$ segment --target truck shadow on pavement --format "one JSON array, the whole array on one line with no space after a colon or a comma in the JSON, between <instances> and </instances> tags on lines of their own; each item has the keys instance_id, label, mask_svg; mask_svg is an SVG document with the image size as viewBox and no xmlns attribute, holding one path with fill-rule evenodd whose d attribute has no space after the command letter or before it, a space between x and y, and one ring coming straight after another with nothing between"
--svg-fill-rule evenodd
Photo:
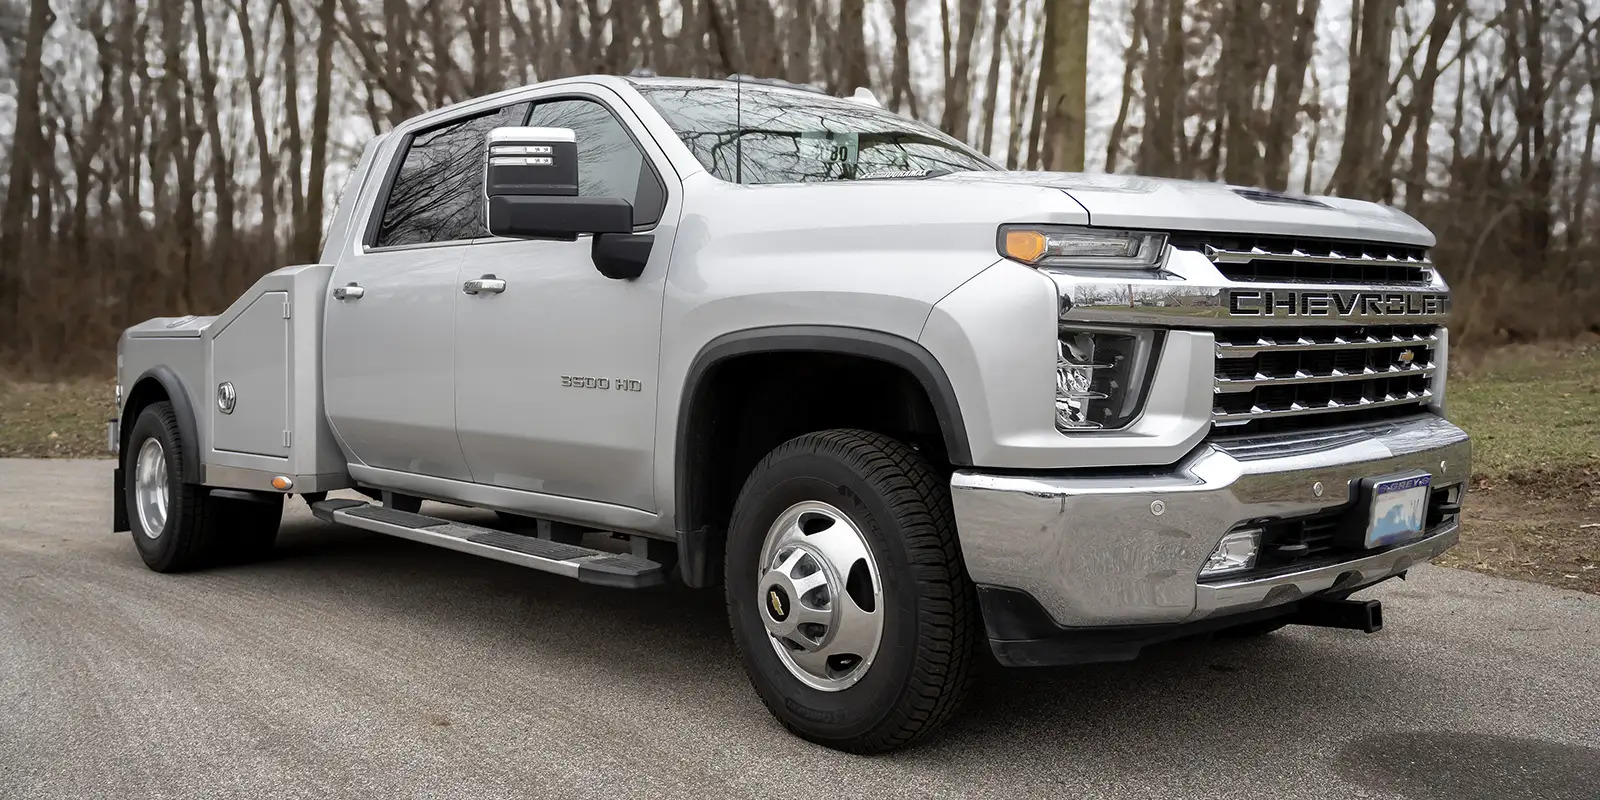
<instances>
[{"instance_id":1,"label":"truck shadow on pavement","mask_svg":"<svg viewBox=\"0 0 1600 800\"><path fill-rule=\"evenodd\" d=\"M1400 617L1374 638L1351 632L1292 628L1256 640L1190 640L1152 649L1136 662L1024 670L985 665L963 711L925 744L875 760L934 781L957 770L1004 785L1038 773L1043 759L1053 782L1063 785L1170 781L1175 773L1231 768L1243 760L1294 773L1308 765L1374 791L1420 800L1512 797L1592 798L1599 781L1600 750L1529 740L1458 733L1401 732L1402 720L1435 719L1453 706L1450 684L1426 677L1426 658L1392 640L1423 635ZM639 676L638 701L657 705L658 723L669 725L675 714L711 716L712 737L736 730L750 748L825 765L843 756L792 738L767 714L749 688L727 629L722 593L672 586L637 592L603 589L414 543L298 519L286 522L275 559L235 570L268 572L278 591L332 592L385 617L416 614L452 649L494 651L515 665L555 658L579 677L593 673L595 686L575 686L574 691L615 691L604 676ZM651 687L695 687L672 696L649 694Z\"/></svg>"}]
</instances>

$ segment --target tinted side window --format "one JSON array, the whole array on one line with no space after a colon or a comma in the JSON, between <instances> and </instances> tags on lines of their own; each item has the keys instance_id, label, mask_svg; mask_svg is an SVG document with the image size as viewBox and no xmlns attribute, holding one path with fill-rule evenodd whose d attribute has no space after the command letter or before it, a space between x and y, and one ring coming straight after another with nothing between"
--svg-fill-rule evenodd
<instances>
[{"instance_id":1,"label":"tinted side window","mask_svg":"<svg viewBox=\"0 0 1600 800\"><path fill-rule=\"evenodd\" d=\"M642 151L619 120L605 107L594 101L579 99L563 99L535 104L527 125L537 127L571 128L575 133L579 156L579 194L583 196L615 196L629 200L634 206L635 225L648 225L659 221L665 201L664 190Z\"/></svg>"},{"instance_id":2,"label":"tinted side window","mask_svg":"<svg viewBox=\"0 0 1600 800\"><path fill-rule=\"evenodd\" d=\"M486 234L483 224L483 164L487 132L496 127L521 125L528 109L527 104L517 104L484 115L450 123L412 136L391 186L374 245L380 247L472 239Z\"/></svg>"}]
</instances>

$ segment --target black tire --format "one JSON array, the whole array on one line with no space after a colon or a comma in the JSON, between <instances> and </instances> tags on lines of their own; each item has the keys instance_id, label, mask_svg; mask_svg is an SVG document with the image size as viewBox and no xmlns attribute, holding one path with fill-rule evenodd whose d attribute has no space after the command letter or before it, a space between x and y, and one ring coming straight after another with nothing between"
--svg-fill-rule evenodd
<instances>
[{"instance_id":1,"label":"black tire","mask_svg":"<svg viewBox=\"0 0 1600 800\"><path fill-rule=\"evenodd\" d=\"M1288 620L1281 618L1273 618L1246 623L1218 631L1216 635L1220 637L1238 639L1259 637L1268 635L1290 624Z\"/></svg>"},{"instance_id":2,"label":"black tire","mask_svg":"<svg viewBox=\"0 0 1600 800\"><path fill-rule=\"evenodd\" d=\"M759 463L742 487L730 525L725 571L726 598L732 630L750 681L770 711L794 734L832 748L863 754L898 749L933 731L955 711L975 672L974 652L982 634L975 593L962 563L947 481L909 446L886 436L857 430L832 430L800 436L777 447ZM819 691L796 678L778 657L762 620L757 590L760 554L768 529L784 511L805 500L821 500L846 513L863 535L879 568L885 617L877 658L855 684L834 692Z\"/></svg>"},{"instance_id":3,"label":"black tire","mask_svg":"<svg viewBox=\"0 0 1600 800\"><path fill-rule=\"evenodd\" d=\"M215 535L222 557L234 562L248 562L266 557L273 549L281 522L284 505L282 495L263 501L211 498L215 505L218 528Z\"/></svg>"},{"instance_id":4,"label":"black tire","mask_svg":"<svg viewBox=\"0 0 1600 800\"><path fill-rule=\"evenodd\" d=\"M181 471L183 452L195 444L183 441L175 412L171 404L163 401L150 405L140 413L128 438L128 449L123 453L125 482L124 488L131 532L142 560L151 569L158 572L178 572L200 568L210 564L214 556L214 536L217 522L216 505L204 486L183 483ZM146 531L139 511L137 492L139 455L146 442L152 439L159 443L164 455L167 474L167 513L160 531Z\"/></svg>"}]
</instances>

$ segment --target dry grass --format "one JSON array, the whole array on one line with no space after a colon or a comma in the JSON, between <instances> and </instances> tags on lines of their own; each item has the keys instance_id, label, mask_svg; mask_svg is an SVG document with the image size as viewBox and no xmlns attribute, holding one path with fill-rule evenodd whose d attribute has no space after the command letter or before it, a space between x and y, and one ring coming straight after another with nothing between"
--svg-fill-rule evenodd
<instances>
[{"instance_id":1,"label":"dry grass","mask_svg":"<svg viewBox=\"0 0 1600 800\"><path fill-rule=\"evenodd\" d=\"M115 414L114 394L115 384L113 379L80 379L64 382L42 382L12 381L0 376L0 457L108 457L105 422Z\"/></svg>"},{"instance_id":2,"label":"dry grass","mask_svg":"<svg viewBox=\"0 0 1600 800\"><path fill-rule=\"evenodd\" d=\"M1444 564L1600 593L1600 343L1591 341L1563 346L1510 345L1459 359L1449 395L1451 417L1474 436L1474 483L1467 500L1462 544L1439 559Z\"/></svg>"}]
</instances>

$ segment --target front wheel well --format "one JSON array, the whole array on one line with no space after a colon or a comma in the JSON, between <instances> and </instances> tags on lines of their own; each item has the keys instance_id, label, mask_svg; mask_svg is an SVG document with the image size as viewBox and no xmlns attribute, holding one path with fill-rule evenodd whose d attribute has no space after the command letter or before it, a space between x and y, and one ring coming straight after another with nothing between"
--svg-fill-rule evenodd
<instances>
[{"instance_id":1,"label":"front wheel well","mask_svg":"<svg viewBox=\"0 0 1600 800\"><path fill-rule=\"evenodd\" d=\"M681 550L702 550L680 553L687 584L708 586L720 577L720 546L742 484L762 457L784 442L807 433L840 428L864 430L886 435L912 446L937 469L948 471L953 459L946 433L950 410L937 407L925 384L926 380L903 365L868 355L821 351L751 352L720 360L703 373L690 392L679 441L677 516ZM966 443L955 445L959 462Z\"/></svg>"}]
</instances>

